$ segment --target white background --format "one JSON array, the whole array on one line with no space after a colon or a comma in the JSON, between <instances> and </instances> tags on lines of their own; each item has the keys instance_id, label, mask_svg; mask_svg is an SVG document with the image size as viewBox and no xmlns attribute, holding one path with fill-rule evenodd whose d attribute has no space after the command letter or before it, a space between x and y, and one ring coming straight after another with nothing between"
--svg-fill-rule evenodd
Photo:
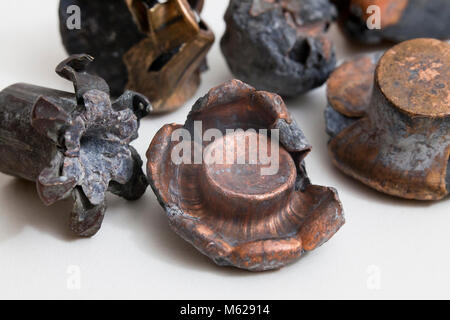
<instances>
[{"instance_id":1,"label":"white background","mask_svg":"<svg viewBox=\"0 0 450 320\"><path fill-rule=\"evenodd\" d=\"M140 201L130 203L112 196L107 199L109 207L101 231L93 239L79 239L71 235L68 226L70 202L59 203L48 208L41 203L36 193L34 184L25 182L0 174L0 298L75 298L248 299L378 298L450 298L450 221L449 202L426 203L401 200L380 194L344 176L331 165L327 153L323 114L326 103L325 88L323 87L286 104L314 147L307 159L307 169L313 183L337 187L344 206L347 223L329 242L296 263L277 271L262 273L254 273L216 266L170 230L164 213L150 189ZM31 0L4 1L0 2L0 89L20 81L72 91L71 84L60 78L52 70L66 55L59 36L56 0L37 1ZM227 0L207 0L203 16L216 33L216 42L208 57L210 69L204 76L196 97L175 113L143 120L139 139L133 143L143 157L152 137L162 125L173 122L182 123L195 100L210 88L232 78L219 49L218 43L224 31L223 15L227 4ZM340 60L372 49L351 46L333 26L331 36L335 42ZM72 285L73 273L76 279L79 270L80 288Z\"/></svg>"}]
</instances>

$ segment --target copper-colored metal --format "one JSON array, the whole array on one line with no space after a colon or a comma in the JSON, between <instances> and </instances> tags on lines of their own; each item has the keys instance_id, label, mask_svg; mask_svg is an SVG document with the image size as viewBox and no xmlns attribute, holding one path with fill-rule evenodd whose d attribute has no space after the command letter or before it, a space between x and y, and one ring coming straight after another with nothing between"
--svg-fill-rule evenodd
<instances>
[{"instance_id":1,"label":"copper-colored metal","mask_svg":"<svg viewBox=\"0 0 450 320\"><path fill-rule=\"evenodd\" d=\"M450 2L447 0L435 0L431 1L427 0L332 0L339 9L340 20L340 24L346 32L351 38L363 43L378 43L385 40L399 42L415 38L424 37L430 37L442 39L446 39L450 37ZM369 28L369 24L377 20L380 24L379 28Z\"/></svg>"},{"instance_id":2,"label":"copper-colored metal","mask_svg":"<svg viewBox=\"0 0 450 320\"><path fill-rule=\"evenodd\" d=\"M375 69L375 64L372 57L361 57L349 62L344 63L338 68L334 72L327 82L327 94L329 103L339 112L344 115L349 117L360 116L364 115L364 109L370 101L373 87L373 77ZM343 83L342 79L346 79L346 83Z\"/></svg>"},{"instance_id":3,"label":"copper-colored metal","mask_svg":"<svg viewBox=\"0 0 450 320\"><path fill-rule=\"evenodd\" d=\"M123 57L128 70L129 78L127 87L145 94L152 101L154 112L167 112L179 107L194 95L200 83L200 74L207 54L214 41L214 36L212 32L203 21L199 19L186 0L172 0L165 3L160 3L149 9L144 6L140 0L127 0L127 4L135 17L143 16L140 22L140 29L149 36L130 49ZM136 2L141 6L135 6Z\"/></svg>"},{"instance_id":4,"label":"copper-colored metal","mask_svg":"<svg viewBox=\"0 0 450 320\"><path fill-rule=\"evenodd\" d=\"M220 266L233 266L253 271L261 271L280 268L297 259L306 251L311 251L330 239L344 223L342 206L334 189L310 184L303 161L311 149L302 132L291 117L282 99L275 94L259 91L237 80L233 80L213 89L195 104L184 126L173 124L165 125L155 136L147 152L148 162L147 167L149 180L161 204L166 212L173 230ZM195 164L175 164L170 157L179 143L171 138L176 129L186 129L194 136L195 124L201 122L202 127L202 134L211 129L217 129L224 135L211 142L203 142L203 162ZM279 129L279 169L274 175L263 175L260 170L267 166L259 160L252 163L248 160L259 152L272 151L272 137L265 141L258 129ZM234 154L245 154L248 161L243 164L231 161L215 162L210 160L216 156L234 150ZM258 148L248 143L236 144L238 138L258 141ZM232 133L226 129L243 129ZM193 141L192 147L199 142Z\"/></svg>"},{"instance_id":5,"label":"copper-colored metal","mask_svg":"<svg viewBox=\"0 0 450 320\"><path fill-rule=\"evenodd\" d=\"M373 16L373 11L368 11L369 6L374 5L378 6L380 9L380 16L381 28L385 28L389 26L394 25L399 22L408 4L409 0L351 0L350 6L351 6L353 11L357 11L361 12L363 20L367 21L372 14Z\"/></svg>"},{"instance_id":6,"label":"copper-colored metal","mask_svg":"<svg viewBox=\"0 0 450 320\"><path fill-rule=\"evenodd\" d=\"M139 92L147 96L153 105L152 113L169 112L181 106L194 95L200 83L200 74L207 69L206 56L214 41L214 36L211 30L199 16L204 0L168 0L164 2L155 0L126 0L104 1L78 0L60 0L60 29L64 44L70 54L88 52L97 57L96 66L90 66L88 71L102 77L110 84L112 96L118 96L126 89ZM80 7L83 17L83 24L81 30L69 30L65 22L69 19L67 8L72 5Z\"/></svg>"},{"instance_id":7,"label":"copper-colored metal","mask_svg":"<svg viewBox=\"0 0 450 320\"><path fill-rule=\"evenodd\" d=\"M382 192L407 199L430 200L438 200L447 196L450 189L450 44L434 39L417 39L404 42L387 51L377 63L378 57L362 57L345 63L333 73L329 81L328 92L329 107L327 111L327 127L332 138L329 144L330 154L335 165L345 173ZM359 78L362 84L355 85Z\"/></svg>"}]
</instances>

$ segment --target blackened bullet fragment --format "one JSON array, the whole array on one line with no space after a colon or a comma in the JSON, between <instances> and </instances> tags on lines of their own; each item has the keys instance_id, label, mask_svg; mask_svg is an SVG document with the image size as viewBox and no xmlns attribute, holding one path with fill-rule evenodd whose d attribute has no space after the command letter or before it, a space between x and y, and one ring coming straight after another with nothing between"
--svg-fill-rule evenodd
<instances>
[{"instance_id":1,"label":"blackened bullet fragment","mask_svg":"<svg viewBox=\"0 0 450 320\"><path fill-rule=\"evenodd\" d=\"M328 97L329 105L326 112L327 130L330 135L329 150L332 161L343 172L377 190L398 197L421 200L439 200L446 197L450 190L450 165L450 44L434 39L415 39L400 43L387 51L380 59L378 55L357 58L344 63L328 79Z\"/></svg>"},{"instance_id":2,"label":"blackened bullet fragment","mask_svg":"<svg viewBox=\"0 0 450 320\"><path fill-rule=\"evenodd\" d=\"M60 30L64 45L70 54L82 53L86 52L96 57L96 64L90 65L88 71L105 79L111 87L112 96L116 97L122 93L125 88L141 93L148 97L153 106L152 113L168 112L179 107L195 93L200 83L200 74L207 69L206 56L214 40L213 33L198 14L203 6L203 0L170 0L166 1L146 0L126 0L104 1L78 0L61 0L59 13L60 17ZM73 5L79 6L81 13L81 29L69 30L66 23L70 16L66 9Z\"/></svg>"},{"instance_id":3,"label":"blackened bullet fragment","mask_svg":"<svg viewBox=\"0 0 450 320\"><path fill-rule=\"evenodd\" d=\"M327 0L231 0L225 16L227 27L226 32L221 42L222 51L233 74L238 78L254 86L258 89L274 92L286 97L295 96L306 92L323 84L335 67L335 57L332 42L324 36L336 13L334 6Z\"/></svg>"},{"instance_id":4,"label":"blackened bullet fragment","mask_svg":"<svg viewBox=\"0 0 450 320\"><path fill-rule=\"evenodd\" d=\"M343 211L337 192L332 188L311 184L306 172L304 159L312 149L303 133L289 113L281 97L273 93L258 91L236 79L212 89L194 105L184 125L170 124L163 126L153 139L147 154L147 171L150 183L161 205L165 209L171 228L184 239L221 266L232 266L252 271L262 271L280 268L298 259L306 252L314 250L331 238L345 222ZM274 170L263 172L270 167L261 155L270 151L273 162L269 161ZM180 161L173 156L180 153L180 146L183 146L183 156L186 161ZM199 162L191 161L196 153L204 156ZM183 141L178 140L182 134Z\"/></svg>"},{"instance_id":5,"label":"blackened bullet fragment","mask_svg":"<svg viewBox=\"0 0 450 320\"><path fill-rule=\"evenodd\" d=\"M380 0L376 1L368 0L333 0L339 11L339 21L341 26L344 30L352 39L365 44L374 44L379 43L385 40L395 42L399 42L415 38L429 37L441 39L446 39L450 38L450 1L446 0Z\"/></svg>"},{"instance_id":6,"label":"blackened bullet fragment","mask_svg":"<svg viewBox=\"0 0 450 320\"><path fill-rule=\"evenodd\" d=\"M49 205L73 195L74 205L71 218L71 229L80 236L92 236L99 230L106 209L105 194L107 190L129 200L139 199L145 191L148 184L141 167L143 162L134 148L128 144L138 136L139 119L150 111L151 105L143 95L128 91L112 104L109 95L109 87L103 79L85 72L85 67L94 59L87 55L74 55L61 63L55 70L59 75L73 82L76 94L21 83L13 85L0 92L0 172L36 182L38 192L44 204Z\"/></svg>"}]
</instances>

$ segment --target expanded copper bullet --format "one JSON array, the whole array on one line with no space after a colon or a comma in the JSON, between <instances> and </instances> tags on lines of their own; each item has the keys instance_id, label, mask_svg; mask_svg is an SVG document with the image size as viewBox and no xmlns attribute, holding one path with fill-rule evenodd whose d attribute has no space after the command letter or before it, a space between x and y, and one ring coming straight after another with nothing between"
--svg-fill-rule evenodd
<instances>
[{"instance_id":1,"label":"expanded copper bullet","mask_svg":"<svg viewBox=\"0 0 450 320\"><path fill-rule=\"evenodd\" d=\"M407 41L390 48L379 60L379 55L358 58L345 63L334 72L328 82L328 97L329 105L326 114L328 132L332 138L329 144L329 151L334 164L345 173L379 191L402 198L424 200L437 200L445 198L450 192L450 44L434 39L423 38Z\"/></svg>"},{"instance_id":2,"label":"expanded copper bullet","mask_svg":"<svg viewBox=\"0 0 450 320\"><path fill-rule=\"evenodd\" d=\"M302 256L304 252L314 250L332 237L344 223L342 206L334 189L311 184L305 169L304 159L312 148L295 122L291 117L282 99L275 94L259 91L237 80L233 80L213 89L195 104L184 125L170 124L161 128L154 138L148 150L147 172L151 185L167 215L171 228L184 239L221 266L232 266L253 271L261 271L280 268ZM189 162L174 161L173 155L180 154L179 146L183 142L189 147L182 152ZM278 170L270 171L272 163L262 160L261 154L270 154L278 164ZM180 132L186 140L179 140ZM194 160L200 153L200 161ZM203 150L197 154L198 147ZM269 136L263 133L271 131Z\"/></svg>"},{"instance_id":3,"label":"expanded copper bullet","mask_svg":"<svg viewBox=\"0 0 450 320\"><path fill-rule=\"evenodd\" d=\"M125 92L120 98L112 103L109 97L109 87L103 79L86 73L84 68L94 59L87 55L73 55L56 67L56 72L62 77L73 82L75 90L75 94L23 83L13 85L0 92L0 171L16 177L36 182L37 190L44 204L49 205L72 195L74 201L70 224L71 229L80 236L92 236L100 229L106 209L105 192L109 191L128 200L134 200L140 198L147 188L147 180L142 170L142 161L136 150L128 144L137 137L139 119L147 114L151 107L147 99L141 95L130 91Z\"/></svg>"},{"instance_id":4,"label":"expanded copper bullet","mask_svg":"<svg viewBox=\"0 0 450 320\"><path fill-rule=\"evenodd\" d=\"M333 44L325 35L336 14L335 7L327 0L231 0L225 16L227 27L226 31L221 41L221 49L234 76L250 84L260 90L265 90L276 93L284 97L290 97L297 96L322 85L333 70L336 62Z\"/></svg>"},{"instance_id":5,"label":"expanded copper bullet","mask_svg":"<svg viewBox=\"0 0 450 320\"><path fill-rule=\"evenodd\" d=\"M353 39L365 44L374 43L378 43L385 40L390 41L399 42L415 38L428 37L442 39L446 39L450 38L450 1L446 0L338 0L333 0L339 10L340 24L346 33Z\"/></svg>"},{"instance_id":6,"label":"expanded copper bullet","mask_svg":"<svg viewBox=\"0 0 450 320\"><path fill-rule=\"evenodd\" d=\"M203 1L195 0L170 0L163 2L152 0L127 0L105 1L77 0L60 0L60 28L64 45L69 53L87 52L97 57L97 63L88 70L102 77L111 85L113 97L119 95L125 88L144 94L153 104L153 113L161 113L171 111L177 108L194 95L200 83L200 74L207 69L206 56L214 40L214 34L198 14L203 6ZM69 30L65 24L69 16L67 9L71 4L80 7L82 15L81 30Z\"/></svg>"}]
</instances>

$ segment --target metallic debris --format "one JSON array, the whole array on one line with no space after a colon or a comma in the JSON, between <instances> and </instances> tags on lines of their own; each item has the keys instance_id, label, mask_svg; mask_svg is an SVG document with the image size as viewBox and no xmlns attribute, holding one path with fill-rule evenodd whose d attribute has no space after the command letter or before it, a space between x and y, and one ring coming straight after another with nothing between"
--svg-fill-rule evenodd
<instances>
[{"instance_id":1,"label":"metallic debris","mask_svg":"<svg viewBox=\"0 0 450 320\"><path fill-rule=\"evenodd\" d=\"M339 12L339 21L341 26L344 30L352 39L365 44L375 44L386 40L388 41L399 42L416 38L430 37L441 39L446 39L450 38L450 1L446 0L380 0L376 1L368 0L333 0L337 7Z\"/></svg>"},{"instance_id":2,"label":"metallic debris","mask_svg":"<svg viewBox=\"0 0 450 320\"><path fill-rule=\"evenodd\" d=\"M314 250L332 237L344 223L342 206L334 189L310 184L303 161L312 148L290 115L282 99L275 94L259 91L237 80L233 80L210 90L208 94L197 101L183 126L174 124L165 125L155 136L148 150L147 170L150 183L168 217L171 228L178 234L219 265L236 267L253 271L261 271L280 268L298 259L304 252ZM172 136L179 129L185 129L194 138L199 121L202 125L202 135L212 129L221 134L212 141L208 138L204 141L188 140L188 146L194 149L201 143L205 155L201 164L193 163L176 163L171 156L179 144ZM210 160L219 155L221 150L227 152L231 150L237 154L245 154L250 158L262 151L273 150L273 142L279 147L278 170L270 175L263 175L261 169L267 165L259 159L256 163L223 162ZM272 135L264 140L260 130L279 129L279 141ZM258 150L249 144L233 144L234 139L241 138L258 141Z\"/></svg>"},{"instance_id":3,"label":"metallic debris","mask_svg":"<svg viewBox=\"0 0 450 320\"><path fill-rule=\"evenodd\" d=\"M87 52L96 57L97 64L89 66L89 71L102 77L110 84L113 96L117 96L126 88L143 94L149 98L153 105L152 113L162 113L176 109L194 95L200 83L200 74L207 69L206 56L215 39L213 33L198 15L203 6L203 0L170 0L163 2L152 0L129 0L107 1L73 0L60 0L60 30L65 47L69 53ZM83 26L80 30L68 30L66 26L68 15L66 11L71 4L81 7Z\"/></svg>"},{"instance_id":4,"label":"metallic debris","mask_svg":"<svg viewBox=\"0 0 450 320\"><path fill-rule=\"evenodd\" d=\"M335 56L332 43L325 35L336 14L334 6L327 0L231 0L225 18L227 25L226 32L221 42L222 51L233 74L238 78L261 90L271 91L286 97L297 96L322 85L335 67Z\"/></svg>"},{"instance_id":5,"label":"metallic debris","mask_svg":"<svg viewBox=\"0 0 450 320\"><path fill-rule=\"evenodd\" d=\"M379 191L402 198L424 200L437 200L445 198L450 192L450 87L450 44L434 39L417 39L404 42L390 49L379 60L379 55L368 57L360 57L344 63L331 76L328 82L328 96L329 106L326 112L327 130L332 138L329 144L329 151L334 164L345 173Z\"/></svg>"},{"instance_id":6,"label":"metallic debris","mask_svg":"<svg viewBox=\"0 0 450 320\"><path fill-rule=\"evenodd\" d=\"M143 162L134 148L128 144L138 137L139 119L150 111L151 106L147 99L141 95L130 91L125 92L117 101L111 103L108 84L102 79L84 72L86 67L94 59L90 56L82 54L69 57L56 68L57 73L74 84L75 94L21 83L13 85L0 92L0 172L36 182L38 194L47 206L72 195L74 203L71 219L71 229L80 236L92 236L99 230L106 209L105 198L106 190L129 200L139 199L145 191L148 184L141 167Z\"/></svg>"}]
</instances>

